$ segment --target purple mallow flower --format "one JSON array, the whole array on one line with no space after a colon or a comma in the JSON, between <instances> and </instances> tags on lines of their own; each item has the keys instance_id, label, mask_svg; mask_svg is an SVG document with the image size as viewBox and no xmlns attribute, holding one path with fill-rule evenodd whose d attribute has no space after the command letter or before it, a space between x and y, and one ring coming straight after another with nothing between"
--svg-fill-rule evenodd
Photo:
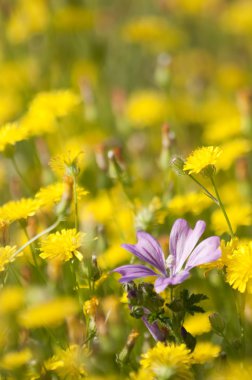
<instances>
[{"instance_id":1,"label":"purple mallow flower","mask_svg":"<svg viewBox=\"0 0 252 380\"><path fill-rule=\"evenodd\" d=\"M119 281L123 283L129 282L138 278L153 276L157 277L154 286L157 293L162 292L167 286L180 284L189 277L191 269L197 266L215 261L221 256L220 245L220 238L216 236L210 237L197 244L200 238L205 230L206 226L205 222L200 220L196 223L195 228L191 229L186 220L182 219L177 219L172 228L170 236L170 253L167 260L165 260L164 254L158 242L148 233L141 231L137 232L138 243L134 245L130 244L123 244L122 247L131 252L141 260L149 264L157 270L158 272L143 265L138 264L134 265L124 265L113 270L113 272L119 272L122 276Z\"/></svg>"}]
</instances>

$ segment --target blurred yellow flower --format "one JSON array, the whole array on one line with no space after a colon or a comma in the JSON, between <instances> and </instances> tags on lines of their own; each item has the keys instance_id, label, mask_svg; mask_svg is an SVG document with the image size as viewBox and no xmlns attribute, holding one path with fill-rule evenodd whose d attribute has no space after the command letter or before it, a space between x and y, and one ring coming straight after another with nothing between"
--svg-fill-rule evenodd
<instances>
[{"instance_id":1,"label":"blurred yellow flower","mask_svg":"<svg viewBox=\"0 0 252 380\"><path fill-rule=\"evenodd\" d=\"M14 201L10 201L6 203L2 206L0 208L0 217L3 219L7 220L11 223L15 221L23 219L27 219L29 216L33 216L39 210L40 206L40 204L37 199L31 198L22 198L22 199Z\"/></svg>"},{"instance_id":2,"label":"blurred yellow flower","mask_svg":"<svg viewBox=\"0 0 252 380\"><path fill-rule=\"evenodd\" d=\"M245 380L251 380L251 378L252 366L250 361L230 361L230 360L222 364L221 368L218 366L214 367L209 376L206 377L207 380L236 380L240 379Z\"/></svg>"},{"instance_id":3,"label":"blurred yellow flower","mask_svg":"<svg viewBox=\"0 0 252 380\"><path fill-rule=\"evenodd\" d=\"M192 364L203 364L207 362L212 360L220 355L221 350L221 346L214 344L210 342L198 342L192 354L191 355Z\"/></svg>"},{"instance_id":4,"label":"blurred yellow flower","mask_svg":"<svg viewBox=\"0 0 252 380\"><path fill-rule=\"evenodd\" d=\"M23 128L18 123L14 122L13 123L9 123L4 125L0 128L0 152L3 152L8 146L9 145L14 145L18 142L26 139L28 136L27 130Z\"/></svg>"},{"instance_id":5,"label":"blurred yellow flower","mask_svg":"<svg viewBox=\"0 0 252 380\"><path fill-rule=\"evenodd\" d=\"M154 374L157 376L163 376L166 372L171 375L172 374L175 378L179 380L186 379L193 379L192 375L190 371L190 351L185 344L175 345L176 344L165 345L164 343L158 342L153 348L148 350L144 355L143 353L140 361L141 367L150 371L150 374Z\"/></svg>"},{"instance_id":6,"label":"blurred yellow flower","mask_svg":"<svg viewBox=\"0 0 252 380\"><path fill-rule=\"evenodd\" d=\"M88 350L84 347L79 346L74 344L75 345L71 345L66 349L58 349L55 355L46 361L44 365L47 371L52 371L56 372L60 379L76 380L78 379L85 378L87 374L86 372L85 363L89 355Z\"/></svg>"},{"instance_id":7,"label":"blurred yellow flower","mask_svg":"<svg viewBox=\"0 0 252 380\"><path fill-rule=\"evenodd\" d=\"M19 321L20 325L26 328L30 329L42 327L48 327L57 325L63 322L66 317L74 315L79 311L78 303L75 299L68 297L61 297L39 304L30 307L26 310L22 311L19 316Z\"/></svg>"},{"instance_id":8,"label":"blurred yellow flower","mask_svg":"<svg viewBox=\"0 0 252 380\"><path fill-rule=\"evenodd\" d=\"M209 316L212 312L206 312L208 313L201 314L197 314L192 316L188 316L185 320L184 325L183 325L187 331L193 335L200 335L208 332L211 331L211 326L209 320Z\"/></svg>"},{"instance_id":9,"label":"blurred yellow flower","mask_svg":"<svg viewBox=\"0 0 252 380\"><path fill-rule=\"evenodd\" d=\"M228 138L236 136L240 134L241 132L241 117L238 115L233 115L235 116L231 116L224 118L219 119L210 124L207 125L204 130L203 137L204 141L211 143L218 143L225 142Z\"/></svg>"},{"instance_id":10,"label":"blurred yellow flower","mask_svg":"<svg viewBox=\"0 0 252 380\"><path fill-rule=\"evenodd\" d=\"M232 254L227 256L226 261L226 280L233 288L238 290L243 293L245 292L248 285L249 291L252 290L252 240L247 243L243 243L239 244L237 248L232 252Z\"/></svg>"},{"instance_id":11,"label":"blurred yellow flower","mask_svg":"<svg viewBox=\"0 0 252 380\"><path fill-rule=\"evenodd\" d=\"M84 302L83 309L83 313L86 315L94 317L96 313L97 308L99 304L99 301L97 297L92 297L91 299Z\"/></svg>"},{"instance_id":12,"label":"blurred yellow flower","mask_svg":"<svg viewBox=\"0 0 252 380\"><path fill-rule=\"evenodd\" d=\"M128 100L125 111L126 117L130 124L137 127L143 127L161 124L167 120L168 114L168 102L164 95L153 90L144 90L133 93Z\"/></svg>"},{"instance_id":13,"label":"blurred yellow flower","mask_svg":"<svg viewBox=\"0 0 252 380\"><path fill-rule=\"evenodd\" d=\"M165 49L171 49L178 46L184 41L185 37L182 31L169 24L165 18L156 16L150 16L146 16L130 21L126 24L124 26L122 30L122 38L126 41L132 43L136 43L141 45L148 49L156 51L162 51Z\"/></svg>"},{"instance_id":14,"label":"blurred yellow flower","mask_svg":"<svg viewBox=\"0 0 252 380\"><path fill-rule=\"evenodd\" d=\"M225 31L240 35L246 35L251 36L252 30L252 3L248 0L242 0L240 1L231 3L225 9L223 13L220 18L221 24Z\"/></svg>"},{"instance_id":15,"label":"blurred yellow flower","mask_svg":"<svg viewBox=\"0 0 252 380\"><path fill-rule=\"evenodd\" d=\"M190 174L199 173L203 170L207 168L209 166L214 166L217 164L218 160L222 153L222 151L219 147L209 146L207 147L202 147L197 149L190 154L187 158L184 165L183 170L189 173Z\"/></svg>"},{"instance_id":16,"label":"blurred yellow flower","mask_svg":"<svg viewBox=\"0 0 252 380\"><path fill-rule=\"evenodd\" d=\"M145 379L151 380L155 380L156 378L153 373L152 375L148 369L146 369L140 368L138 372L131 372L129 376L129 380L147 380Z\"/></svg>"},{"instance_id":17,"label":"blurred yellow flower","mask_svg":"<svg viewBox=\"0 0 252 380\"><path fill-rule=\"evenodd\" d=\"M16 286L7 286L0 291L0 303L1 305L0 314L6 314L11 312L16 311L21 308L21 307L24 303L25 299L25 293L23 288ZM2 257L1 247L0 249L0 257Z\"/></svg>"},{"instance_id":18,"label":"blurred yellow flower","mask_svg":"<svg viewBox=\"0 0 252 380\"><path fill-rule=\"evenodd\" d=\"M44 259L60 261L67 261L71 259L75 256L79 261L83 260L83 255L78 249L82 246L85 233L77 232L76 229L64 229L48 235L41 243L41 247L40 249L42 253L39 255Z\"/></svg>"},{"instance_id":19,"label":"blurred yellow flower","mask_svg":"<svg viewBox=\"0 0 252 380\"><path fill-rule=\"evenodd\" d=\"M0 272L4 271L9 263L14 261L13 254L14 254L16 250L16 246L7 246L3 247L0 247Z\"/></svg>"},{"instance_id":20,"label":"blurred yellow flower","mask_svg":"<svg viewBox=\"0 0 252 380\"><path fill-rule=\"evenodd\" d=\"M47 3L45 0L38 0L34 1L26 0L18 0L14 9L11 15L9 22L7 26L7 36L10 41L11 42L16 44L24 42L33 36L44 31L48 23L49 17L49 11Z\"/></svg>"},{"instance_id":21,"label":"blurred yellow flower","mask_svg":"<svg viewBox=\"0 0 252 380\"><path fill-rule=\"evenodd\" d=\"M69 5L59 9L54 13L52 22L54 27L55 28L62 31L69 32L92 29L94 27L96 18L96 12L90 9L85 8L80 6Z\"/></svg>"},{"instance_id":22,"label":"blurred yellow flower","mask_svg":"<svg viewBox=\"0 0 252 380\"><path fill-rule=\"evenodd\" d=\"M99 256L99 266L103 269L110 269L115 267L130 259L130 254L124 249L120 247L120 242L116 243L112 245Z\"/></svg>"},{"instance_id":23,"label":"blurred yellow flower","mask_svg":"<svg viewBox=\"0 0 252 380\"><path fill-rule=\"evenodd\" d=\"M195 215L199 215L202 211L211 205L212 201L207 197L204 194L195 192L191 192L186 194L174 196L168 203L168 209L172 214L177 215L179 216L187 213L191 213Z\"/></svg>"},{"instance_id":24,"label":"blurred yellow flower","mask_svg":"<svg viewBox=\"0 0 252 380\"><path fill-rule=\"evenodd\" d=\"M32 357L32 352L27 348L24 349L20 351L14 351L6 353L0 360L0 367L7 370L13 370L27 364L31 361Z\"/></svg>"},{"instance_id":25,"label":"blurred yellow flower","mask_svg":"<svg viewBox=\"0 0 252 380\"><path fill-rule=\"evenodd\" d=\"M252 209L250 204L246 203L235 203L226 207L226 211L229 218L234 232L236 231L239 226L250 226L252 219L251 217L252 213ZM217 209L212 213L211 220L211 225L213 230L219 235L228 231L226 221L221 210Z\"/></svg>"},{"instance_id":26,"label":"blurred yellow flower","mask_svg":"<svg viewBox=\"0 0 252 380\"><path fill-rule=\"evenodd\" d=\"M22 103L19 95L13 91L7 91L9 92L0 93L0 105L1 103L0 112L0 124L4 123L8 121L14 117L20 111Z\"/></svg>"},{"instance_id":27,"label":"blurred yellow flower","mask_svg":"<svg viewBox=\"0 0 252 380\"><path fill-rule=\"evenodd\" d=\"M237 159L245 155L252 150L252 145L251 141L245 139L239 138L241 139L237 139L229 141L221 145L222 152L223 152L216 165L218 169L227 170L228 170Z\"/></svg>"}]
</instances>

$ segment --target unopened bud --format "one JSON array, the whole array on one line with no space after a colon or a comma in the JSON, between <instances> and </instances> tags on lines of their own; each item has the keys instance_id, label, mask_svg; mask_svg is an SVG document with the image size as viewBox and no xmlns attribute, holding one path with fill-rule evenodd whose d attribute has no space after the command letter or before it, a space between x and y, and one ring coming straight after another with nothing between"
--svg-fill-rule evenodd
<instances>
[{"instance_id":1,"label":"unopened bud","mask_svg":"<svg viewBox=\"0 0 252 380\"><path fill-rule=\"evenodd\" d=\"M179 175L186 175L186 174L183 169L184 165L184 160L182 158L178 157L174 157L170 162L170 165L175 172Z\"/></svg>"},{"instance_id":2,"label":"unopened bud","mask_svg":"<svg viewBox=\"0 0 252 380\"><path fill-rule=\"evenodd\" d=\"M216 171L216 167L213 165L207 165L201 172L202 175L206 177L210 177L209 178L213 176L214 174L215 176Z\"/></svg>"},{"instance_id":3,"label":"unopened bud","mask_svg":"<svg viewBox=\"0 0 252 380\"><path fill-rule=\"evenodd\" d=\"M134 347L139 334L137 331L133 330L132 330L127 339L126 345L125 346L118 356L117 359L117 360L121 365L125 364L129 361L130 355L131 352Z\"/></svg>"},{"instance_id":4,"label":"unopened bud","mask_svg":"<svg viewBox=\"0 0 252 380\"><path fill-rule=\"evenodd\" d=\"M225 322L222 316L218 313L214 313L210 315L209 316L209 320L212 327L216 334L217 333L218 335L222 335L222 334L225 328Z\"/></svg>"},{"instance_id":5,"label":"unopened bud","mask_svg":"<svg viewBox=\"0 0 252 380\"><path fill-rule=\"evenodd\" d=\"M101 144L97 146L95 150L95 156L97 165L101 171L107 171L108 167L107 158L105 154L105 146L102 144Z\"/></svg>"}]
</instances>

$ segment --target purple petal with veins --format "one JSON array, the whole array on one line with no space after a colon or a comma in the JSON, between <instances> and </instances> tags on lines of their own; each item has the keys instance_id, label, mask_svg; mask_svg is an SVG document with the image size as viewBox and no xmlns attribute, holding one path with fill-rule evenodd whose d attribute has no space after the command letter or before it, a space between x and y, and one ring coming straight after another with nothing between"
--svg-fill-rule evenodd
<instances>
[{"instance_id":1,"label":"purple petal with veins","mask_svg":"<svg viewBox=\"0 0 252 380\"><path fill-rule=\"evenodd\" d=\"M121 274L122 276L119 281L120 282L128 282L133 280L139 278L150 276L157 276L158 274L151 269L142 265L124 265L113 270L113 272L117 272Z\"/></svg>"}]
</instances>

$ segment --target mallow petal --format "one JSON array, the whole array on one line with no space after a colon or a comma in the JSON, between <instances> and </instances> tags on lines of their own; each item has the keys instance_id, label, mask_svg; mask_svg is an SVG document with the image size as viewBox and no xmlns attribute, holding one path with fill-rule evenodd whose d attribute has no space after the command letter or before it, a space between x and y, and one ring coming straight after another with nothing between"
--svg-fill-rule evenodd
<instances>
[{"instance_id":1,"label":"mallow petal","mask_svg":"<svg viewBox=\"0 0 252 380\"><path fill-rule=\"evenodd\" d=\"M190 274L189 270L184 270L170 277L165 277L167 278L162 277L158 277L154 285L155 291L158 293L162 292L167 286L180 284L181 283L187 279L190 275Z\"/></svg>"},{"instance_id":2,"label":"mallow petal","mask_svg":"<svg viewBox=\"0 0 252 380\"><path fill-rule=\"evenodd\" d=\"M216 236L212 236L204 240L194 249L189 258L186 264L185 270L186 269L190 269L194 267L214 261L220 258L221 254L220 245L220 238Z\"/></svg>"},{"instance_id":3,"label":"mallow petal","mask_svg":"<svg viewBox=\"0 0 252 380\"><path fill-rule=\"evenodd\" d=\"M135 279L144 277L153 276L157 276L157 273L153 271L153 270L142 265L124 265L113 270L112 272L117 272L121 274L122 276L119 281L120 282L124 283L125 282L129 282Z\"/></svg>"},{"instance_id":4,"label":"mallow petal","mask_svg":"<svg viewBox=\"0 0 252 380\"><path fill-rule=\"evenodd\" d=\"M182 268L185 262L186 261L198 242L200 238L204 232L206 227L206 223L204 221L200 220L196 223L196 224L194 229L189 229L188 233L185 239L183 250L182 252L178 252L177 254L177 258L175 272L179 272Z\"/></svg>"},{"instance_id":5,"label":"mallow petal","mask_svg":"<svg viewBox=\"0 0 252 380\"><path fill-rule=\"evenodd\" d=\"M158 242L149 234L140 230L137 234L138 241L136 245L127 244L123 244L122 247L131 252L141 260L146 262L150 264L160 271L161 273L166 274L165 262L164 255L160 246Z\"/></svg>"},{"instance_id":6,"label":"mallow petal","mask_svg":"<svg viewBox=\"0 0 252 380\"><path fill-rule=\"evenodd\" d=\"M170 270L171 268L171 274L174 274L177 270L177 264L180 256L183 252L186 241L187 236L190 230L190 228L186 220L182 219L177 219L173 225L171 230L170 237L169 245L170 251L170 255L172 255L172 261L171 259L172 264Z\"/></svg>"},{"instance_id":7,"label":"mallow petal","mask_svg":"<svg viewBox=\"0 0 252 380\"><path fill-rule=\"evenodd\" d=\"M145 325L148 329L151 334L156 341L165 341L165 335L160 329L157 323L155 322L151 324L150 322L149 324L147 317L143 316L142 319Z\"/></svg>"}]
</instances>

